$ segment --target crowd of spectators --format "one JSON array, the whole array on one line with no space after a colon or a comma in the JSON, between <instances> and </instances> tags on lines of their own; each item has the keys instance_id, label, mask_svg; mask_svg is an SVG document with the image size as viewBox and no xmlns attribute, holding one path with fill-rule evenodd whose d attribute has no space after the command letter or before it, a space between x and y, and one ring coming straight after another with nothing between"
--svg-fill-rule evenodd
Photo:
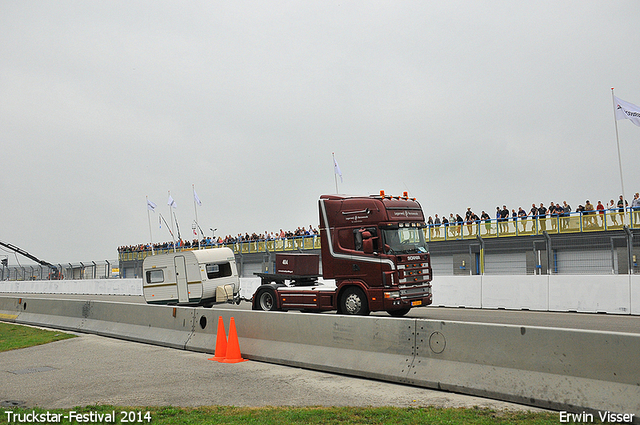
<instances>
[{"instance_id":1,"label":"crowd of spectators","mask_svg":"<svg viewBox=\"0 0 640 425\"><path fill-rule=\"evenodd\" d=\"M435 218L428 216L427 224L439 233L440 226L446 227L453 226L460 231L461 226L468 225L470 234L472 225L483 222L489 226L491 222L497 223L498 231L505 233L508 229L508 224L510 219L514 222L519 221L526 231L526 219L539 219L569 217L572 212L585 216L585 224L590 225L596 225L596 213L603 219L605 212L614 212L610 217L614 225L622 224L624 210L633 211L633 223L640 223L640 193L636 193L630 207L621 194L617 202L612 199L605 205L599 200L595 206L589 200L585 201L584 205L580 204L574 211L566 201L555 203L551 201L547 208L543 203L537 204L533 203L528 211L521 207L509 210L506 205L496 207L496 212L493 218L484 210L478 215L469 207L463 217L459 214L450 213L448 217L435 214ZM563 226L568 226L568 220L558 222ZM545 220L541 220L541 226L545 226ZM556 223L552 220L552 224L555 228Z\"/></svg>"},{"instance_id":2,"label":"crowd of spectators","mask_svg":"<svg viewBox=\"0 0 640 425\"><path fill-rule=\"evenodd\" d=\"M202 239L195 239L191 241L179 239L175 243L176 248L189 248L208 247L222 245L227 245L244 242L282 240L307 236L315 236L319 235L318 230L311 225L307 228L303 227L299 227L294 231L285 231L281 228L279 232L270 232L266 231L260 234L255 233L249 234L239 234L236 236L228 235L224 237L205 237ZM122 246L117 249L119 253L146 251L157 250L162 250L173 249L174 241L151 244L141 244L129 246Z\"/></svg>"}]
</instances>

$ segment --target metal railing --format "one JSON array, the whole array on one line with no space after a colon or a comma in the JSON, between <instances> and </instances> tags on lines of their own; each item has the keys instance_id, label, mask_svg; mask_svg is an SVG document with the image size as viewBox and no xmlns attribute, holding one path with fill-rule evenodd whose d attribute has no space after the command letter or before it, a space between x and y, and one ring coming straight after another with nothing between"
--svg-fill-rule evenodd
<instances>
[{"instance_id":1,"label":"metal railing","mask_svg":"<svg viewBox=\"0 0 640 425\"><path fill-rule=\"evenodd\" d=\"M245 241L227 244L204 244L199 247L195 246L187 247L179 246L174 249L177 251L186 251L222 247L228 247L236 254L245 254L275 252L286 252L308 250L316 250L321 248L319 235L312 235L308 236L304 236L271 240ZM142 260L153 253L150 249L145 250L119 252L119 261L131 261ZM165 253L174 251L173 247L159 248L154 248L154 253Z\"/></svg>"},{"instance_id":2,"label":"metal railing","mask_svg":"<svg viewBox=\"0 0 640 425\"><path fill-rule=\"evenodd\" d=\"M579 212L574 212L567 215L523 218L517 217L511 217L503 219L492 219L484 221L480 220L472 223L449 223L445 225L429 225L425 230L425 239L430 242L453 240L481 238L492 238L525 236L549 234L561 234L618 230L623 230L625 225L633 229L640 229L640 210L623 212L615 210L605 210L607 211Z\"/></svg>"},{"instance_id":3,"label":"metal railing","mask_svg":"<svg viewBox=\"0 0 640 425\"><path fill-rule=\"evenodd\" d=\"M97 279L119 278L118 260L106 260L98 262L93 261L87 262L54 264L59 272L62 279L74 280ZM0 268L0 281L9 280L16 281L39 280L50 280L55 279L55 271L49 267L41 265L21 265L19 266L10 266Z\"/></svg>"}]
</instances>

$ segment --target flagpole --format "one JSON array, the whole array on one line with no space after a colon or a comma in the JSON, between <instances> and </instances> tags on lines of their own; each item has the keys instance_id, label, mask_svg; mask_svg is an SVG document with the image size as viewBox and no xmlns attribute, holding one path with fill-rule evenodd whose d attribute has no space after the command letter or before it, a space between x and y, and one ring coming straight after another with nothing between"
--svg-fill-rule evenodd
<instances>
[{"instance_id":1,"label":"flagpole","mask_svg":"<svg viewBox=\"0 0 640 425\"><path fill-rule=\"evenodd\" d=\"M150 237L150 242L152 253L152 255L156 255L154 253L153 240L152 235L152 231L150 219L149 207L149 203L148 196L146 196L147 206L148 223L149 227Z\"/></svg>"},{"instance_id":2,"label":"flagpole","mask_svg":"<svg viewBox=\"0 0 640 425\"><path fill-rule=\"evenodd\" d=\"M614 119L616 137L618 158L619 166L620 177L623 200L622 199L623 204L622 206L624 211L623 218L623 225L626 225L626 207L625 202L626 200L624 188L622 167L620 146L619 141L619 135L617 123L616 112L616 105L614 93L614 87L611 88Z\"/></svg>"},{"instance_id":3,"label":"flagpole","mask_svg":"<svg viewBox=\"0 0 640 425\"><path fill-rule=\"evenodd\" d=\"M165 224L166 227L173 239L175 240L175 238L169 226L164 217L160 212L159 215L159 220L161 219Z\"/></svg>"},{"instance_id":4,"label":"flagpole","mask_svg":"<svg viewBox=\"0 0 640 425\"><path fill-rule=\"evenodd\" d=\"M334 178L336 190L336 194L338 194L337 176L336 169L336 164L334 152L332 152L332 156L334 168Z\"/></svg>"},{"instance_id":5,"label":"flagpole","mask_svg":"<svg viewBox=\"0 0 640 425\"><path fill-rule=\"evenodd\" d=\"M195 186L196 185L192 184L193 196L194 210L195 214L195 218L196 226L198 226L198 219L197 212L196 199ZM201 249L200 244L200 239L198 236L198 249Z\"/></svg>"},{"instance_id":6,"label":"flagpole","mask_svg":"<svg viewBox=\"0 0 640 425\"><path fill-rule=\"evenodd\" d=\"M172 212L173 204L171 203L169 203L169 208L171 223L171 231L173 242L173 248L174 254L176 251L176 243L174 234L173 230L174 230L173 220L173 216ZM168 191L169 200L170 199L172 199L170 193L170 191Z\"/></svg>"},{"instance_id":7,"label":"flagpole","mask_svg":"<svg viewBox=\"0 0 640 425\"><path fill-rule=\"evenodd\" d=\"M179 242L181 245L182 248L182 241L180 232L179 228L179 224L177 220L177 215L176 217L175 212L173 212L173 215L175 219L176 228L178 236Z\"/></svg>"}]
</instances>

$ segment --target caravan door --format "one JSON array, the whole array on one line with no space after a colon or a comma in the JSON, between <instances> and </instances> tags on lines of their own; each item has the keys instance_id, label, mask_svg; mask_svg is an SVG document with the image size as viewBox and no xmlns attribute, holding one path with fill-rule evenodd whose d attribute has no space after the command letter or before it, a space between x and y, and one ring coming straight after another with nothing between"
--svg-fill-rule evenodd
<instances>
[{"instance_id":1,"label":"caravan door","mask_svg":"<svg viewBox=\"0 0 640 425\"><path fill-rule=\"evenodd\" d=\"M186 261L184 256L175 256L174 259L178 296L179 303L187 303L189 300L187 282Z\"/></svg>"}]
</instances>

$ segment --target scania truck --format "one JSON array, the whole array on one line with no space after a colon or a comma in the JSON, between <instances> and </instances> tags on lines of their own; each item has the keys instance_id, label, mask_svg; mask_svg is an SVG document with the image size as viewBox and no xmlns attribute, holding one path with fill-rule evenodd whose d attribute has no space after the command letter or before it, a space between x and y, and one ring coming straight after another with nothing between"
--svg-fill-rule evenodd
<instances>
[{"instance_id":1,"label":"scania truck","mask_svg":"<svg viewBox=\"0 0 640 425\"><path fill-rule=\"evenodd\" d=\"M322 273L318 271L319 257L306 254L276 254L275 273L256 273L262 280L252 298L252 309L257 310L297 310L313 312L336 310L341 314L354 315L367 315L372 311L385 311L396 317L405 316L411 308L427 306L432 303L431 281L432 271L424 236L425 219L421 206L414 198L408 198L406 191L401 197L386 196L382 190L379 195L364 196L322 195L319 200L319 208Z\"/></svg>"}]
</instances>

